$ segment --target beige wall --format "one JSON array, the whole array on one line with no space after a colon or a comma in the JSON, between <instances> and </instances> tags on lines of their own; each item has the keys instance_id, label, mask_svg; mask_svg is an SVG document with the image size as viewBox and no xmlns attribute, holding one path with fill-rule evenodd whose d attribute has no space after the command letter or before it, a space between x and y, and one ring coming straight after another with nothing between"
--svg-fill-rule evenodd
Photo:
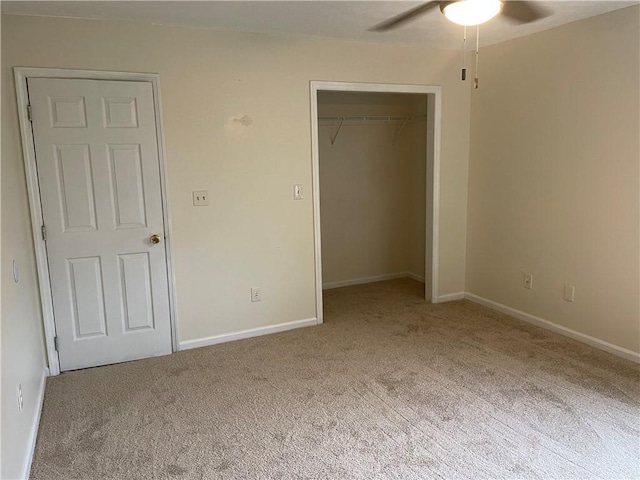
<instances>
[{"instance_id":1,"label":"beige wall","mask_svg":"<svg viewBox=\"0 0 640 480\"><path fill-rule=\"evenodd\" d=\"M426 121L407 124L394 144L394 136L401 125L378 122L344 122L333 147L330 140L337 130L336 122L321 122L319 132L322 249L323 279L324 284L406 272L424 276L425 200L425 174L420 179L413 176L425 171L426 151ZM318 96L318 116L399 115L426 115L426 95L326 92L320 92Z\"/></svg>"},{"instance_id":2,"label":"beige wall","mask_svg":"<svg viewBox=\"0 0 640 480\"><path fill-rule=\"evenodd\" d=\"M481 87L472 96L472 125L470 166L466 289L470 292L630 350L640 352L639 219L639 113L640 7L633 7L490 47L481 51ZM563 284L575 285L575 304L563 301ZM534 274L533 290L522 288L523 271Z\"/></svg>"},{"instance_id":3,"label":"beige wall","mask_svg":"<svg viewBox=\"0 0 640 480\"><path fill-rule=\"evenodd\" d=\"M87 69L158 72L161 76L168 163L168 179L176 263L179 333L181 341L307 318L315 317L313 230L310 145L310 80L329 80L443 85L443 103L440 288L443 294L463 289L466 221L466 191L458 186L467 184L469 109L469 90L458 79L459 56L452 52L291 37L233 33L99 21L8 16L3 17L3 80L11 82L11 67L19 65ZM209 189L211 206L192 208L191 191ZM17 131L7 137L13 155L5 161L20 163ZM303 201L293 201L293 183L303 183L308 193ZM251 286L262 287L262 303L249 302ZM253 124L244 126L233 118L249 115ZM10 89L5 91L7 104L15 101ZM15 123L15 111L11 111L6 124Z\"/></svg>"},{"instance_id":4,"label":"beige wall","mask_svg":"<svg viewBox=\"0 0 640 480\"><path fill-rule=\"evenodd\" d=\"M5 72L2 78L2 106L1 110L2 136L0 173L1 181L1 218L0 235L2 244L1 257L1 289L2 303L0 312L1 318L1 418L1 455L0 478L13 479L21 476L26 454L30 431L39 401L39 391L46 362L40 306L25 178L22 163L15 101L11 101L14 84ZM17 407L17 387L20 383L22 387L24 406L21 413ZM14 284L12 263L15 258L19 271L19 282ZM4 38L5 31L3 26L2 53L3 59L8 43Z\"/></svg>"}]
</instances>

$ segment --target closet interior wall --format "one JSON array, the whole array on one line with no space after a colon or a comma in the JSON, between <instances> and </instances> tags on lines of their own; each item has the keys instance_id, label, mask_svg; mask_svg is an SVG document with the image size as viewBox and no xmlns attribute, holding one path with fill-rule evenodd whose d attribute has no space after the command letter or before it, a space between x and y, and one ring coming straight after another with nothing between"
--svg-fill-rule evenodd
<instances>
[{"instance_id":1,"label":"closet interior wall","mask_svg":"<svg viewBox=\"0 0 640 480\"><path fill-rule=\"evenodd\" d=\"M409 275L424 280L425 270L426 159L426 129L427 95L333 92L319 92L318 97L320 178L320 205L323 287L329 288L347 283L358 283L385 277ZM402 120L383 121L374 119L356 120L345 120L338 132L340 120L325 118L346 116L417 116L402 127ZM332 140L338 131L333 146Z\"/></svg>"}]
</instances>

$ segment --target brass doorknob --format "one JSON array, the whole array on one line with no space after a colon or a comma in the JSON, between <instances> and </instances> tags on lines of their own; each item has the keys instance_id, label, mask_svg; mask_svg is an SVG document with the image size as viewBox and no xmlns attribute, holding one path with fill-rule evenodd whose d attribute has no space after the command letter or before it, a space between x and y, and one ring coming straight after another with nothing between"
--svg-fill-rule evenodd
<instances>
[{"instance_id":1,"label":"brass doorknob","mask_svg":"<svg viewBox=\"0 0 640 480\"><path fill-rule=\"evenodd\" d=\"M154 234L150 236L150 242L153 244L158 244L161 242L161 238L160 235L156 234Z\"/></svg>"}]
</instances>

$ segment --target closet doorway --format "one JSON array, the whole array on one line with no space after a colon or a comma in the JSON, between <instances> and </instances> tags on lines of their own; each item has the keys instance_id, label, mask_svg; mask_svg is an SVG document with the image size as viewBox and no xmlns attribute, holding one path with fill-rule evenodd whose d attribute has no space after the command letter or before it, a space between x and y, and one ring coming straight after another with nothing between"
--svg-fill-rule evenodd
<instances>
[{"instance_id":1,"label":"closet doorway","mask_svg":"<svg viewBox=\"0 0 640 480\"><path fill-rule=\"evenodd\" d=\"M438 201L441 88L428 86L319 82L311 82L312 142L316 285L316 307L319 324L323 321L323 290L408 276L424 284L424 299L437 304L438 252Z\"/></svg>"}]
</instances>

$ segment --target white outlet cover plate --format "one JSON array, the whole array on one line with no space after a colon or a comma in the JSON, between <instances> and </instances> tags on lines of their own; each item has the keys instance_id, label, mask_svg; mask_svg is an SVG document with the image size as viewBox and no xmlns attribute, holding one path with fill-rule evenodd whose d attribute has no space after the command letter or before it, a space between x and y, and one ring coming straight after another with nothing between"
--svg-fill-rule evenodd
<instances>
[{"instance_id":1,"label":"white outlet cover plate","mask_svg":"<svg viewBox=\"0 0 640 480\"><path fill-rule=\"evenodd\" d=\"M209 204L209 198L208 191L193 191L193 206L208 206Z\"/></svg>"},{"instance_id":2,"label":"white outlet cover plate","mask_svg":"<svg viewBox=\"0 0 640 480\"><path fill-rule=\"evenodd\" d=\"M251 288L251 302L260 302L261 300L261 289L259 288Z\"/></svg>"},{"instance_id":3,"label":"white outlet cover plate","mask_svg":"<svg viewBox=\"0 0 640 480\"><path fill-rule=\"evenodd\" d=\"M301 184L295 184L294 187L294 200L302 200L303 198L303 188Z\"/></svg>"}]
</instances>

